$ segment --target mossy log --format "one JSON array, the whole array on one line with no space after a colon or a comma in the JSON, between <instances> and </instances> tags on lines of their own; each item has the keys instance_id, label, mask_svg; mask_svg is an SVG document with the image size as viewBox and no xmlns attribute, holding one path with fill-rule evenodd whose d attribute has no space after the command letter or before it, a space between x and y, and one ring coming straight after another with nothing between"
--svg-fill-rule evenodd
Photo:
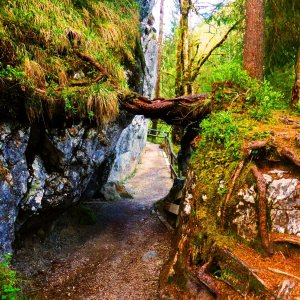
<instances>
[{"instance_id":1,"label":"mossy log","mask_svg":"<svg viewBox=\"0 0 300 300\"><path fill-rule=\"evenodd\" d=\"M122 108L134 114L140 114L152 119L160 119L171 125L176 125L187 126L203 119L211 110L206 94L191 95L174 98L156 98L152 100L148 98L132 92L130 92L124 95L120 94L120 103Z\"/></svg>"}]
</instances>

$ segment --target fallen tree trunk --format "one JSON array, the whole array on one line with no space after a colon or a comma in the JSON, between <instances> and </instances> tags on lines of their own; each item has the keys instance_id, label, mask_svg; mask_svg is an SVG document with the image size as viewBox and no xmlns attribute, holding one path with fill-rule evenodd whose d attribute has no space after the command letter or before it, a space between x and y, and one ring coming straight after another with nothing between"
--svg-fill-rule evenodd
<instances>
[{"instance_id":1,"label":"fallen tree trunk","mask_svg":"<svg viewBox=\"0 0 300 300\"><path fill-rule=\"evenodd\" d=\"M175 98L156 98L152 100L136 93L131 92L125 95L121 94L119 96L121 107L129 112L139 115L143 115L148 118L155 119L160 119L171 125L180 125L185 127L193 123L198 122L204 118L211 110L206 94L193 95L183 96Z\"/></svg>"}]
</instances>

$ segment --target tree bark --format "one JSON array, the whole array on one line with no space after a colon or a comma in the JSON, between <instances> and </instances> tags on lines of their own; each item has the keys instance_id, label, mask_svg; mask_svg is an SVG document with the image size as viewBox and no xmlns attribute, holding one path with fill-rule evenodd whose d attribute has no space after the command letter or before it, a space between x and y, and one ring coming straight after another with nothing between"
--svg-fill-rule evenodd
<instances>
[{"instance_id":1,"label":"tree bark","mask_svg":"<svg viewBox=\"0 0 300 300\"><path fill-rule=\"evenodd\" d=\"M158 43L158 47L157 64L157 77L155 89L155 98L161 97L160 96L160 88L161 70L162 57L163 43L163 29L164 11L164 0L161 0L160 7L160 19Z\"/></svg>"},{"instance_id":2,"label":"tree bark","mask_svg":"<svg viewBox=\"0 0 300 300\"><path fill-rule=\"evenodd\" d=\"M265 4L265 0L247 0L246 5L246 28L244 40L243 65L245 70L247 71L251 78L256 79L260 81L263 79L264 53L264 14L265 10L264 8Z\"/></svg>"},{"instance_id":3,"label":"tree bark","mask_svg":"<svg viewBox=\"0 0 300 300\"><path fill-rule=\"evenodd\" d=\"M161 71L162 58L163 42L163 30L164 10L164 0L161 0L160 5L160 17L159 30L158 45L157 64L157 77L155 89L155 98L161 97L160 96L160 91ZM156 131L158 127L158 119L154 119L153 118L152 123L153 134L156 135ZM152 142L156 142L156 136L152 136Z\"/></svg>"},{"instance_id":4,"label":"tree bark","mask_svg":"<svg viewBox=\"0 0 300 300\"><path fill-rule=\"evenodd\" d=\"M183 65L182 63L183 71L183 87L184 95L188 95L188 88L189 78L188 74L189 74L188 70L189 60L189 47L188 32L189 26L188 22L189 22L190 1L188 0L181 0L181 4L182 24L182 59Z\"/></svg>"},{"instance_id":5,"label":"tree bark","mask_svg":"<svg viewBox=\"0 0 300 300\"><path fill-rule=\"evenodd\" d=\"M180 19L179 34L177 46L177 51L176 82L175 95L178 96L185 94L186 95L188 94L189 72L188 73L189 59L189 43L188 39L189 19L189 14L191 6L190 0L179 0L180 8Z\"/></svg>"},{"instance_id":6,"label":"tree bark","mask_svg":"<svg viewBox=\"0 0 300 300\"><path fill-rule=\"evenodd\" d=\"M171 125L178 125L182 127L186 127L194 123L197 123L207 116L211 110L206 94L191 95L174 98L158 98L151 100L148 98L137 93L129 92L126 94L120 94L119 97L122 108L134 114L145 116L152 119L160 119Z\"/></svg>"},{"instance_id":7,"label":"tree bark","mask_svg":"<svg viewBox=\"0 0 300 300\"><path fill-rule=\"evenodd\" d=\"M292 108L295 108L298 103L299 103L300 99L300 49L299 47L298 53L297 60L295 68L295 82L292 90L291 101Z\"/></svg>"}]
</instances>

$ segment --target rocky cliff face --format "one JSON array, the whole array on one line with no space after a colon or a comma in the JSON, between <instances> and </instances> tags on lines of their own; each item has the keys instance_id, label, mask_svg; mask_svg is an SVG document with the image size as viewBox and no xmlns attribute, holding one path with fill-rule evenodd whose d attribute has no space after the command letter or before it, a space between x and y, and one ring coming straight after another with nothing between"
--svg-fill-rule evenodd
<instances>
[{"instance_id":1,"label":"rocky cliff face","mask_svg":"<svg viewBox=\"0 0 300 300\"><path fill-rule=\"evenodd\" d=\"M16 232L21 233L29 228L44 225L50 219L78 201L83 197L93 197L97 195L106 181L121 181L133 171L146 140L147 122L143 116L137 116L121 113L116 122L101 130L82 123L66 126L45 128L42 122L30 125L26 125L10 120L1 120L0 125L0 253L12 252L12 244ZM143 30L143 46L146 47L144 79L143 94L151 96L154 76L152 65L156 51L156 47L151 31ZM152 7L151 3L144 12L146 20Z\"/></svg>"}]
</instances>

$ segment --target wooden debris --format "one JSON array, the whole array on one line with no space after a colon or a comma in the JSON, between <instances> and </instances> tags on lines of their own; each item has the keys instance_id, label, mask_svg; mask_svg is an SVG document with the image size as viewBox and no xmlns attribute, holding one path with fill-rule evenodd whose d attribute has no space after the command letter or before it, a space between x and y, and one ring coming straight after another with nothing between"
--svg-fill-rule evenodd
<instances>
[{"instance_id":1,"label":"wooden debris","mask_svg":"<svg viewBox=\"0 0 300 300\"><path fill-rule=\"evenodd\" d=\"M284 275L290 277L291 277L298 280L299 281L300 281L300 277L294 275L283 271L275 268L272 268L268 267L270 268L266 268L270 271L277 274Z\"/></svg>"},{"instance_id":2,"label":"wooden debris","mask_svg":"<svg viewBox=\"0 0 300 300\"><path fill-rule=\"evenodd\" d=\"M269 289L264 281L255 273L257 270L252 268L245 262L240 259L230 251L226 249L222 248L221 250L225 253L231 258L246 269L252 277L254 277L261 285L266 291L269 291Z\"/></svg>"},{"instance_id":3,"label":"wooden debris","mask_svg":"<svg viewBox=\"0 0 300 300\"><path fill-rule=\"evenodd\" d=\"M216 295L217 299L222 299L222 296L218 288L216 283L217 281L214 277L206 273L205 272L202 268L199 268L198 272L196 274L197 279L203 284L206 286L209 291L215 295Z\"/></svg>"},{"instance_id":4,"label":"wooden debris","mask_svg":"<svg viewBox=\"0 0 300 300\"><path fill-rule=\"evenodd\" d=\"M286 147L285 147L281 150L280 154L288 159L293 162L296 166L300 167L300 161L299 157L298 157L290 150Z\"/></svg>"},{"instance_id":5,"label":"wooden debris","mask_svg":"<svg viewBox=\"0 0 300 300\"><path fill-rule=\"evenodd\" d=\"M164 207L165 209L166 210L176 215L180 214L179 213L179 205L172 203L168 203L170 202L166 203Z\"/></svg>"},{"instance_id":6,"label":"wooden debris","mask_svg":"<svg viewBox=\"0 0 300 300\"><path fill-rule=\"evenodd\" d=\"M273 253L272 244L271 246L269 235L267 223L267 206L266 191L267 193L266 183L262 173L261 173L255 165L251 169L252 172L257 181L258 192L259 200L259 231L262 243L262 245L267 254L271 255Z\"/></svg>"},{"instance_id":7,"label":"wooden debris","mask_svg":"<svg viewBox=\"0 0 300 300\"><path fill-rule=\"evenodd\" d=\"M256 150L261 149L266 147L267 143L268 142L263 140L261 141L255 141L248 143L248 145L244 148L244 152L246 156L250 155L252 151L252 150Z\"/></svg>"},{"instance_id":8,"label":"wooden debris","mask_svg":"<svg viewBox=\"0 0 300 300\"><path fill-rule=\"evenodd\" d=\"M300 246L300 236L293 235L289 234L273 233L271 233L270 238L273 242L285 242Z\"/></svg>"},{"instance_id":9,"label":"wooden debris","mask_svg":"<svg viewBox=\"0 0 300 300\"><path fill-rule=\"evenodd\" d=\"M212 259L211 259L206 263L196 270L192 270L192 268L190 262L190 255L188 255L187 260L187 264L186 264L188 272L196 277L211 293L215 295L217 299L221 300L222 296L220 291L217 285L218 280L212 276L206 273L207 268L211 265L212 261Z\"/></svg>"}]
</instances>

